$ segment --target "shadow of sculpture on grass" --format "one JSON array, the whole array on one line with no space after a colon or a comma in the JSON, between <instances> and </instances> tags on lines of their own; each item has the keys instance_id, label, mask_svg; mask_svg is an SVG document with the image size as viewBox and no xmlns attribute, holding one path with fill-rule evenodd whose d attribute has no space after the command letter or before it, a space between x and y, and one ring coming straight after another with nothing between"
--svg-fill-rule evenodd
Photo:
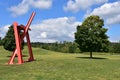
<instances>
[{"instance_id":1,"label":"shadow of sculpture on grass","mask_svg":"<svg viewBox=\"0 0 120 80\"><path fill-rule=\"evenodd\" d=\"M28 55L22 55L22 57L28 57ZM17 55L14 57L19 57ZM8 56L6 57L10 57L12 56Z\"/></svg>"},{"instance_id":2,"label":"shadow of sculpture on grass","mask_svg":"<svg viewBox=\"0 0 120 80\"><path fill-rule=\"evenodd\" d=\"M89 58L91 57L77 57L75 58L87 59L106 59L108 58L99 57L95 57Z\"/></svg>"}]
</instances>

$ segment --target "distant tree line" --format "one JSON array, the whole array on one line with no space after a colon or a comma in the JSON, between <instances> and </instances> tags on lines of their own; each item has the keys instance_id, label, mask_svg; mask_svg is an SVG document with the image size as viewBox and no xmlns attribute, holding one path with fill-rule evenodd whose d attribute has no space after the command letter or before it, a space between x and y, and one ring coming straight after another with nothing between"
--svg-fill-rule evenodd
<instances>
[{"instance_id":1,"label":"distant tree line","mask_svg":"<svg viewBox=\"0 0 120 80\"><path fill-rule=\"evenodd\" d=\"M70 53L79 53L80 51L78 47L78 44L77 44L73 42L69 42L63 41L65 42L61 42L49 43L44 43L36 42L32 43L32 47L39 47L45 49L59 52Z\"/></svg>"},{"instance_id":2,"label":"distant tree line","mask_svg":"<svg viewBox=\"0 0 120 80\"><path fill-rule=\"evenodd\" d=\"M78 44L74 42L70 42L64 41L65 42L60 42L50 43L46 43L34 42L30 43L32 44L32 48L33 47L41 48L53 51L61 52L68 53L79 53L82 51L78 48ZM120 42L111 42L109 45L109 50L106 52L115 53L120 53ZM95 52L102 52L98 50L98 51Z\"/></svg>"},{"instance_id":3,"label":"distant tree line","mask_svg":"<svg viewBox=\"0 0 120 80\"><path fill-rule=\"evenodd\" d=\"M109 48L109 52L114 53L120 53L120 42L112 42L111 44L110 42Z\"/></svg>"},{"instance_id":4,"label":"distant tree line","mask_svg":"<svg viewBox=\"0 0 120 80\"><path fill-rule=\"evenodd\" d=\"M79 53L82 51L78 48L78 44L74 42L70 42L64 41L65 42L60 42L50 43L46 43L34 42L30 43L32 44L32 47L42 48L45 49L59 52L70 53ZM109 45L109 51L107 52L114 53L120 53L120 42L111 42ZM0 36L0 46L4 45L2 44L3 42L3 38L2 40ZM26 42L25 44L27 45ZM98 52L100 51L95 51Z\"/></svg>"}]
</instances>

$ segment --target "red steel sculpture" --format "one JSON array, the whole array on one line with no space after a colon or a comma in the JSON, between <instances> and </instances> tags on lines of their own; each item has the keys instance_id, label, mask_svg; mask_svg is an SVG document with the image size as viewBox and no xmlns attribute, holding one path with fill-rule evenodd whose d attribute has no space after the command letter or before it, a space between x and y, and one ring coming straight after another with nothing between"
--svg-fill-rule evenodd
<instances>
[{"instance_id":1,"label":"red steel sculpture","mask_svg":"<svg viewBox=\"0 0 120 80\"><path fill-rule=\"evenodd\" d=\"M31 62L29 61L34 61L34 59L32 51L32 47L31 47L29 35L28 30L32 30L28 27L30 27L30 23L31 24L33 19L35 15L35 12L33 12L26 26L22 25L18 25L18 23L16 22L13 23L14 29L14 33L16 45L16 47L8 63L9 64L14 64L14 60L17 55L18 60L18 64L23 64L24 62L22 56L22 52L21 45L23 44L21 44L25 36L26 38L29 52L29 56L28 61ZM23 33L20 35L19 31L20 33L20 30L23 30Z\"/></svg>"}]
</instances>

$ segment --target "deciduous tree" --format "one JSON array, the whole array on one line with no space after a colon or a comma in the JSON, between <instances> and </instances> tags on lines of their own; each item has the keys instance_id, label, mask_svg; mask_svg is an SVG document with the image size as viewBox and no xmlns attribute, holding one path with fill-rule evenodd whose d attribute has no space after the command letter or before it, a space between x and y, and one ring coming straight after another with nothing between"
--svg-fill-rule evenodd
<instances>
[{"instance_id":1,"label":"deciduous tree","mask_svg":"<svg viewBox=\"0 0 120 80\"><path fill-rule=\"evenodd\" d=\"M75 42L79 44L79 47L81 51L86 52L90 52L90 58L92 58L92 52L103 51L108 51L108 47L109 43L108 36L106 35L107 29L103 28L104 24L104 20L100 18L100 17L96 15L92 15L92 16L87 17L83 22L82 24L77 26L77 32L75 34Z\"/></svg>"},{"instance_id":2,"label":"deciduous tree","mask_svg":"<svg viewBox=\"0 0 120 80\"><path fill-rule=\"evenodd\" d=\"M9 28L8 33L7 31L6 35L3 40L3 45L4 49L8 50L9 51L14 51L14 50L16 46L14 34L14 30L12 24ZM21 47L23 50L24 46L24 40L22 43L22 47ZM22 33L20 30L20 35Z\"/></svg>"}]
</instances>

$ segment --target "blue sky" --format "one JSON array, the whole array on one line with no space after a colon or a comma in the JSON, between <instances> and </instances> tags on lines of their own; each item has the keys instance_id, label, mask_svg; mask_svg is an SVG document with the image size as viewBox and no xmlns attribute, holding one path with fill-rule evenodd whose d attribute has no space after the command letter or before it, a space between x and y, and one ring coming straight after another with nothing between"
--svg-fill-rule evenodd
<instances>
[{"instance_id":1,"label":"blue sky","mask_svg":"<svg viewBox=\"0 0 120 80\"><path fill-rule=\"evenodd\" d=\"M120 39L120 30L119 32L120 26L120 0L1 0L0 3L0 37L4 37L8 29L8 28L12 23L16 21L17 22L20 24L22 24L26 25L27 22L32 12L35 11L36 13L36 15L31 25L32 32L31 30L30 33L30 37L32 42L47 42L66 41L74 41L74 34L76 31L76 26L81 24L84 20L87 17L91 15L98 15L102 18L103 18L105 22L105 26L103 27L108 28L108 30L107 35L109 36L109 40L113 42L119 41Z\"/></svg>"}]
</instances>

